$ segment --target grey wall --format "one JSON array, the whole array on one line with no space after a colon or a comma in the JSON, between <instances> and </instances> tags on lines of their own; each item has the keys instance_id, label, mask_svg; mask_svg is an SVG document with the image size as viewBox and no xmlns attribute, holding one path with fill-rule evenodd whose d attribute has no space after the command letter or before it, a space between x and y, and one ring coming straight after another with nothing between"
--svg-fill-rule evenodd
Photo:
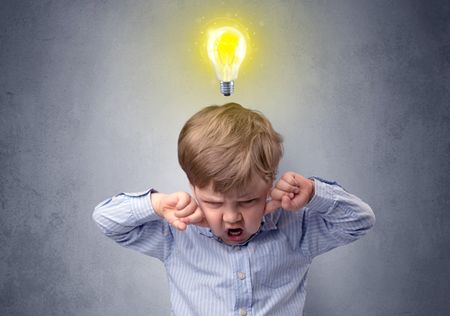
<instances>
[{"instance_id":1,"label":"grey wall","mask_svg":"<svg viewBox=\"0 0 450 316\"><path fill-rule=\"evenodd\" d=\"M1 175L0 258L0 315L169 315L168 283L162 266L157 260L118 246L101 234L90 217L95 205L103 199L123 191L140 191L152 186L164 192L189 189L176 159L176 139L185 120L205 105L235 101L265 113L285 139L286 154L279 171L294 170L306 176L317 175L336 181L371 205L378 219L375 227L364 239L315 258L309 276L306 315L450 315L450 236L450 112L449 103L450 81L450 7L447 1L238 1L234 2L190 1L2 1L0 12L0 160ZM228 14L244 21L253 39L252 59L243 65L233 97L221 97L212 69L199 57L199 33L211 18Z\"/></svg>"}]
</instances>

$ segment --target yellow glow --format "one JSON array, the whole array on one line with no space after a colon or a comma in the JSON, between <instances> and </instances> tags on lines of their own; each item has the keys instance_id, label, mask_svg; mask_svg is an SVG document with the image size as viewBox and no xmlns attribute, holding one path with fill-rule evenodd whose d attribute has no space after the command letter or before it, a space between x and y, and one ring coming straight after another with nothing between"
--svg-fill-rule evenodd
<instances>
[{"instance_id":1,"label":"yellow glow","mask_svg":"<svg viewBox=\"0 0 450 316\"><path fill-rule=\"evenodd\" d=\"M228 82L237 79L240 66L245 58L247 47L246 41L244 35L236 28L228 26L223 26L209 31L209 35L207 47L208 56L214 66L218 80Z\"/></svg>"}]
</instances>

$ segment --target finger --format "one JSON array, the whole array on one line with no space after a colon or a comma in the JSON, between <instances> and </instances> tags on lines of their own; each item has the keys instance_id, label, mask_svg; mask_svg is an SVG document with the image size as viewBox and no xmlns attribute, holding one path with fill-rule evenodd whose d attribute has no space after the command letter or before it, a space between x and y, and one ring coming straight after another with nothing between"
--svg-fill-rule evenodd
<instances>
[{"instance_id":1,"label":"finger","mask_svg":"<svg viewBox=\"0 0 450 316\"><path fill-rule=\"evenodd\" d=\"M305 182L305 186L304 184L300 189L300 190L299 194L294 197L293 201L296 206L300 208L306 205L312 199L312 195L314 195L314 184L313 182L309 184Z\"/></svg>"},{"instance_id":2,"label":"finger","mask_svg":"<svg viewBox=\"0 0 450 316\"><path fill-rule=\"evenodd\" d=\"M195 201L191 200L191 202L183 209L177 210L174 212L175 216L179 218L183 218L188 216L195 212L196 208L198 207Z\"/></svg>"},{"instance_id":3,"label":"finger","mask_svg":"<svg viewBox=\"0 0 450 316\"><path fill-rule=\"evenodd\" d=\"M277 188L272 189L271 194L271 196L272 200L276 200L281 201L282 197L287 193L285 191L281 190L276 187Z\"/></svg>"},{"instance_id":4,"label":"finger","mask_svg":"<svg viewBox=\"0 0 450 316\"><path fill-rule=\"evenodd\" d=\"M265 206L265 214L271 213L272 212L281 207L281 201L277 200L270 200L272 201L268 201Z\"/></svg>"},{"instance_id":5,"label":"finger","mask_svg":"<svg viewBox=\"0 0 450 316\"><path fill-rule=\"evenodd\" d=\"M282 197L281 204L283 209L290 210L290 211L294 210L293 207L291 199L287 196L286 195Z\"/></svg>"},{"instance_id":6,"label":"finger","mask_svg":"<svg viewBox=\"0 0 450 316\"><path fill-rule=\"evenodd\" d=\"M299 188L298 185L292 184L293 180L289 180L281 179L277 182L276 186L279 190L290 193L297 193L299 192Z\"/></svg>"},{"instance_id":7,"label":"finger","mask_svg":"<svg viewBox=\"0 0 450 316\"><path fill-rule=\"evenodd\" d=\"M296 194L300 193L300 189L298 186L294 186L288 183L287 181L280 179L276 185L275 188L273 188L271 192L271 196L272 198L277 200L281 200L282 196L288 193L291 198Z\"/></svg>"},{"instance_id":8,"label":"finger","mask_svg":"<svg viewBox=\"0 0 450 316\"><path fill-rule=\"evenodd\" d=\"M181 221L177 218L175 216L172 211L172 213L166 213L165 219L169 224L179 230L185 230L187 225Z\"/></svg>"},{"instance_id":9,"label":"finger","mask_svg":"<svg viewBox=\"0 0 450 316\"><path fill-rule=\"evenodd\" d=\"M198 208L191 216L183 218L180 218L179 220L187 224L192 224L198 226L205 227L209 228L210 227L208 222L207 222L206 218L200 208Z\"/></svg>"},{"instance_id":10,"label":"finger","mask_svg":"<svg viewBox=\"0 0 450 316\"><path fill-rule=\"evenodd\" d=\"M285 181L291 185L294 186L298 186L301 181L301 176L293 172L286 172L281 178L280 180L284 180Z\"/></svg>"},{"instance_id":11,"label":"finger","mask_svg":"<svg viewBox=\"0 0 450 316\"><path fill-rule=\"evenodd\" d=\"M178 193L171 193L173 194L169 194L164 197L163 204L166 207L175 207L179 200Z\"/></svg>"},{"instance_id":12,"label":"finger","mask_svg":"<svg viewBox=\"0 0 450 316\"><path fill-rule=\"evenodd\" d=\"M181 210L185 208L190 204L191 200L191 199L190 195L184 192L179 192L178 195L178 201L176 205L176 208L179 210Z\"/></svg>"},{"instance_id":13,"label":"finger","mask_svg":"<svg viewBox=\"0 0 450 316\"><path fill-rule=\"evenodd\" d=\"M293 198L289 198L287 195L282 198L282 206L283 208L291 211L295 211L303 207L306 203L306 199L304 195L297 195Z\"/></svg>"},{"instance_id":14,"label":"finger","mask_svg":"<svg viewBox=\"0 0 450 316\"><path fill-rule=\"evenodd\" d=\"M187 224L186 224L181 221L177 219L178 220L176 220L172 223L172 227L173 226L177 229L182 231L186 230L187 226Z\"/></svg>"},{"instance_id":15,"label":"finger","mask_svg":"<svg viewBox=\"0 0 450 316\"><path fill-rule=\"evenodd\" d=\"M204 215L200 208L198 207L197 207L194 212L190 215L186 217L182 218L180 218L180 220L187 224L192 224L197 223L203 220L204 216Z\"/></svg>"}]
</instances>

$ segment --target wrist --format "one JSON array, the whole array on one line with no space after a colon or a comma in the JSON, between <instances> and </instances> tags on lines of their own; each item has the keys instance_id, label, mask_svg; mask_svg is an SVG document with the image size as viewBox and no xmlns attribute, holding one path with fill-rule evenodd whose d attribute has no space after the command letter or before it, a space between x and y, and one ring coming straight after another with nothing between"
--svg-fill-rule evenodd
<instances>
[{"instance_id":1,"label":"wrist","mask_svg":"<svg viewBox=\"0 0 450 316\"><path fill-rule=\"evenodd\" d=\"M308 179L311 185L311 190L309 199L307 203L309 203L313 198L315 194L315 183L314 179Z\"/></svg>"},{"instance_id":2,"label":"wrist","mask_svg":"<svg viewBox=\"0 0 450 316\"><path fill-rule=\"evenodd\" d=\"M150 199L151 204L156 214L162 218L164 217L163 214L163 210L161 207L161 200L164 194L162 193L151 193L149 197Z\"/></svg>"}]
</instances>

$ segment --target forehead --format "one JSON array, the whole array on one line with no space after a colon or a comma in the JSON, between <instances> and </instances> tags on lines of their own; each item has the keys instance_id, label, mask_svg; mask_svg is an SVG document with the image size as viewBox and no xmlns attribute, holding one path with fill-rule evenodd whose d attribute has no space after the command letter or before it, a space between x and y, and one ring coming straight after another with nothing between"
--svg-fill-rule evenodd
<instances>
[{"instance_id":1,"label":"forehead","mask_svg":"<svg viewBox=\"0 0 450 316\"><path fill-rule=\"evenodd\" d=\"M198 196L202 198L217 198L215 199L226 198L235 199L249 197L254 197L266 194L267 190L271 188L271 184L259 178L255 179L254 178L248 187L240 190L234 190L230 192L224 193L214 191L212 187L212 183L205 187L201 189L195 186L195 191Z\"/></svg>"}]
</instances>

